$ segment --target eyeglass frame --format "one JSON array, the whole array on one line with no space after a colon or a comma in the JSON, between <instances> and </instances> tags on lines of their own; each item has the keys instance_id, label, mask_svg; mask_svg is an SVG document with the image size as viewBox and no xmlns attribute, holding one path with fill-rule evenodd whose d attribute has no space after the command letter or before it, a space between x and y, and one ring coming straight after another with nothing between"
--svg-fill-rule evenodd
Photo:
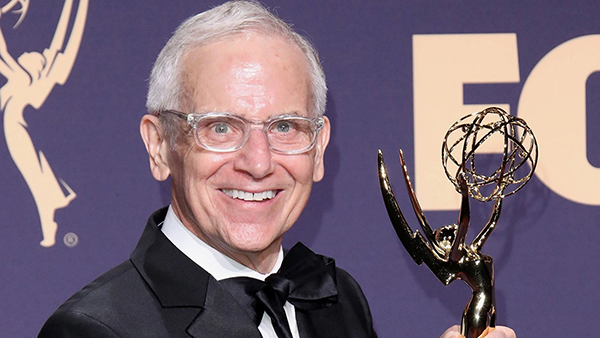
<instances>
[{"instance_id":1,"label":"eyeglass frame","mask_svg":"<svg viewBox=\"0 0 600 338\"><path fill-rule=\"evenodd\" d=\"M169 113L185 121L193 130L195 135L196 144L206 150L219 153L224 153L237 151L243 147L249 138L252 127L262 125L262 130L270 150L276 153L288 155L292 155L305 153L311 150L315 145L319 134L325 124L325 119L321 116L310 118L302 116L290 115L282 115L274 116L263 121L251 120L245 118L241 116L226 112L192 113L187 114L176 110L168 109L155 113L157 116L164 113ZM244 134L240 143L233 148L220 149L207 146L200 141L197 127L201 119L205 117L218 117L220 116L238 119L244 123ZM308 146L297 150L286 151L274 148L271 143L268 134L268 128L273 123L280 120L284 121L287 119L299 119L311 122L314 126L314 135ZM250 128L246 127L250 124Z\"/></svg>"}]
</instances>

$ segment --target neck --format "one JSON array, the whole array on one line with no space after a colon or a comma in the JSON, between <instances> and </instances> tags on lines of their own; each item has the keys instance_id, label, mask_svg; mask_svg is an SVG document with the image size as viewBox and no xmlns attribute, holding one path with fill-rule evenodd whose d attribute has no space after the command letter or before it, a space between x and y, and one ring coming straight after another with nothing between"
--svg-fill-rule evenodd
<instances>
[{"instance_id":1,"label":"neck","mask_svg":"<svg viewBox=\"0 0 600 338\"><path fill-rule=\"evenodd\" d=\"M282 241L281 236L273 241L266 247L262 248L244 247L236 247L226 242L217 234L213 236L207 233L195 222L189 217L182 213L175 203L171 203L174 213L182 224L186 228L199 239L214 249L240 264L263 275L271 273L278 259Z\"/></svg>"},{"instance_id":2,"label":"neck","mask_svg":"<svg viewBox=\"0 0 600 338\"><path fill-rule=\"evenodd\" d=\"M280 239L264 250L257 252L231 251L222 250L219 248L212 246L217 250L221 252L230 258L247 267L261 274L267 274L271 273L277 261L279 254L281 243L281 239Z\"/></svg>"},{"instance_id":3,"label":"neck","mask_svg":"<svg viewBox=\"0 0 600 338\"><path fill-rule=\"evenodd\" d=\"M265 275L271 273L278 259L281 246L281 237L272 243L268 247L258 251L247 251L227 246L220 242L211 241L210 237L204 236L198 231L194 231L190 229L198 238L221 253L235 261L261 274Z\"/></svg>"}]
</instances>

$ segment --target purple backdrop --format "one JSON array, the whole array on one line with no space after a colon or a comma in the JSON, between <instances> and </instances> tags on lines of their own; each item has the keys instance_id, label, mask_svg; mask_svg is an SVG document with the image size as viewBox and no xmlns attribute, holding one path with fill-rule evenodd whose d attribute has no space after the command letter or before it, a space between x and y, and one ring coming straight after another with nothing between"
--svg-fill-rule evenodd
<instances>
[{"instance_id":1,"label":"purple backdrop","mask_svg":"<svg viewBox=\"0 0 600 338\"><path fill-rule=\"evenodd\" d=\"M381 337L437 337L450 325L457 324L471 291L461 281L444 288L425 266L416 266L397 239L389 221L380 195L376 163L377 148L383 149L399 201L412 225L416 225L401 179L400 167L394 153L403 147L411 173L416 176L414 161L413 36L436 34L516 33L520 79L511 83L464 86L464 103L510 103L512 114L516 114L523 85L537 63L555 47L578 37L600 33L600 3L585 1L360 1L270 0L264 2L313 41L320 53L330 88L327 113L332 122L332 140L325 156L326 176L315 188L307 209L285 240L286 246L300 240L318 252L331 256L360 282L370 303L377 331ZM42 233L36 203L5 142L0 145L2 236L0 240L0 335L4 337L34 337L47 317L69 296L103 272L129 257L150 213L169 202L169 184L155 182L149 173L147 156L138 133L138 123L145 110L146 80L154 59L176 26L186 17L214 6L219 1L132 0L117 4L98 1L90 2L83 37L74 65L65 84L54 88L38 110L29 106L23 112L29 134L37 150L42 150L54 173L78 194L67 207L55 211L58 228L55 246L41 247ZM600 275L594 267L600 260L597 242L600 238L600 207L597 202L576 203L557 194L536 177L518 194L506 199L499 226L482 251L495 257L499 324L512 326L521 337L594 336L598 312ZM41 52L50 45L63 5L61 1L32 1L23 22L13 30L19 14L2 13L0 24L12 58L31 51ZM585 137L587 162L600 171L600 79L592 74L584 87L587 105ZM434 227L455 222L457 211L426 211ZM562 168L565 177L577 176L580 168L562 162L558 152L552 166ZM486 222L487 212L473 205L473 224ZM496 50L481 50L481 58ZM600 181L599 172L589 183ZM551 152L540 143L540 152ZM564 111L566 121L572 112Z\"/></svg>"}]
</instances>

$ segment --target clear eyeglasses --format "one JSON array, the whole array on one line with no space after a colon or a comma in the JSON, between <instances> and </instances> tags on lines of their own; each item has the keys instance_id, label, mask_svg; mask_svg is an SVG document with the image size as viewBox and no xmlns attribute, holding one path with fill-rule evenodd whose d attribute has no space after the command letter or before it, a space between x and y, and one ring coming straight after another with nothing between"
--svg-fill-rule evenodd
<instances>
[{"instance_id":1,"label":"clear eyeglasses","mask_svg":"<svg viewBox=\"0 0 600 338\"><path fill-rule=\"evenodd\" d=\"M161 112L175 115L187 121L194 131L197 144L207 150L215 152L231 152L240 149L248 139L253 126L262 127L263 133L269 144L272 151L283 154L298 154L306 152L314 147L318 133L324 127L324 119L320 117L312 118L290 115L277 116L264 121L252 121L230 113L213 112L204 114L194 113L187 114L172 110L166 110Z\"/></svg>"}]
</instances>

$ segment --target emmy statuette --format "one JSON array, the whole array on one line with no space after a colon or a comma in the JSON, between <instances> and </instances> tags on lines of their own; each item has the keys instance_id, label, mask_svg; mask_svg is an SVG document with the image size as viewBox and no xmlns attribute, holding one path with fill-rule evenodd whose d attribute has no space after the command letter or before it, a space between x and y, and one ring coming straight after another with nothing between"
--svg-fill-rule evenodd
<instances>
[{"instance_id":1,"label":"emmy statuette","mask_svg":"<svg viewBox=\"0 0 600 338\"><path fill-rule=\"evenodd\" d=\"M475 338L484 337L496 326L496 310L494 290L494 279L493 258L481 252L482 247L496 226L500 215L503 198L518 191L529 181L536 167L538 154L537 143L532 131L522 119L510 115L501 109L492 107L463 117L452 125L444 138L442 148L442 162L446 175L461 196L458 224L447 225L434 230L428 223L417 199L409 177L402 150L400 150L400 159L408 192L414 211L422 229L424 236L417 230L413 232L404 217L393 193L384 162L381 149L378 154L378 164L380 185L385 205L392 224L400 240L418 266L424 262L445 286L457 279L463 280L472 290L472 295L462 315L461 328L461 335L466 338ZM494 201L493 209L489 220L470 244L465 243L466 237L470 223L469 197L483 202ZM486 154L481 148L485 142L487 147L502 148L499 165L488 173L476 168L476 164L488 164L482 157ZM488 159L493 156L487 152Z\"/></svg>"}]
</instances>

